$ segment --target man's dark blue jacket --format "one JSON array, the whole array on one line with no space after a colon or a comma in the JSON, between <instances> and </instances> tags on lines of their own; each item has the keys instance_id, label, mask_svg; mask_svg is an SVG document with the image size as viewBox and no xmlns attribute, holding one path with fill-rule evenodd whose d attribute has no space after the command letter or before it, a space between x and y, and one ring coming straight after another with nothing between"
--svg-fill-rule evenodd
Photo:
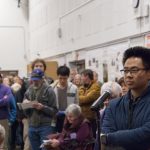
<instances>
[{"instance_id":1,"label":"man's dark blue jacket","mask_svg":"<svg viewBox=\"0 0 150 150\"><path fill-rule=\"evenodd\" d=\"M109 145L120 146L127 150L146 150L150 149L150 85L149 85L145 92L138 98L136 102L132 102L131 97L130 91L124 96L120 98L112 100L106 110L102 126L102 133L109 133L108 136L108 143Z\"/></svg>"}]
</instances>

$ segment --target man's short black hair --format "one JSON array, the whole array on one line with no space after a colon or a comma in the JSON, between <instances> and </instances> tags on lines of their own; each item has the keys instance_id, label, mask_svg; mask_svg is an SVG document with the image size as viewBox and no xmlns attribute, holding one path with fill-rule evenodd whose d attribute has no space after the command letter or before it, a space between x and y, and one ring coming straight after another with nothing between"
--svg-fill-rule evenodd
<instances>
[{"instance_id":1,"label":"man's short black hair","mask_svg":"<svg viewBox=\"0 0 150 150\"><path fill-rule=\"evenodd\" d=\"M85 69L81 74L85 75L83 76L88 76L92 81L93 79L93 71L90 69Z\"/></svg>"},{"instance_id":2,"label":"man's short black hair","mask_svg":"<svg viewBox=\"0 0 150 150\"><path fill-rule=\"evenodd\" d=\"M70 69L66 66L62 66L58 67L57 71L57 75L66 76L67 76L69 77L70 73Z\"/></svg>"},{"instance_id":3,"label":"man's short black hair","mask_svg":"<svg viewBox=\"0 0 150 150\"><path fill-rule=\"evenodd\" d=\"M145 47L139 46L134 46L136 47L132 47L128 49L124 52L123 59L123 65L124 65L127 59L133 57L137 57L142 59L143 65L144 65L146 69L150 69L150 49Z\"/></svg>"}]
</instances>

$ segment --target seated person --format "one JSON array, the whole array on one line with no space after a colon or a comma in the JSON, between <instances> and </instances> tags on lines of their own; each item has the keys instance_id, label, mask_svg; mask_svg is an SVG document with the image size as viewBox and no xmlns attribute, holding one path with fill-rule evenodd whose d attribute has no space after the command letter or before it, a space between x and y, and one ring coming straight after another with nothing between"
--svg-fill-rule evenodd
<instances>
[{"instance_id":1,"label":"seated person","mask_svg":"<svg viewBox=\"0 0 150 150\"><path fill-rule=\"evenodd\" d=\"M66 117L64 123L63 129L61 133L57 134L53 134L49 136L49 139L52 139L46 144L44 144L46 149L49 150L53 149L58 150L68 150L66 149L75 150L83 150L88 143L89 141L90 143L92 138L93 140L93 137L91 127L89 121L82 116L81 109L77 104L72 104L68 106L65 112L66 113ZM85 149L88 150L92 150L92 144L91 144Z\"/></svg>"}]
</instances>

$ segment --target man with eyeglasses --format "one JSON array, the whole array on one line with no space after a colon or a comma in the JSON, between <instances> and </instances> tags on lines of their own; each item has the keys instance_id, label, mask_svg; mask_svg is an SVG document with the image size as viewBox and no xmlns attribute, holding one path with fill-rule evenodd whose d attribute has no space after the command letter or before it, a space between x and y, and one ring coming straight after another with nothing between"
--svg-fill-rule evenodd
<instances>
[{"instance_id":1,"label":"man with eyeglasses","mask_svg":"<svg viewBox=\"0 0 150 150\"><path fill-rule=\"evenodd\" d=\"M124 69L120 70L124 75L125 82L129 89L128 93L120 98L111 101L107 107L103 121L102 128L101 141L102 145L101 146L102 150L109 148L107 147L117 150L117 149L134 150L146 150L150 149L150 82L149 84L150 76L150 49L142 47L134 47L128 49L124 52L123 59L123 63Z\"/></svg>"}]
</instances>

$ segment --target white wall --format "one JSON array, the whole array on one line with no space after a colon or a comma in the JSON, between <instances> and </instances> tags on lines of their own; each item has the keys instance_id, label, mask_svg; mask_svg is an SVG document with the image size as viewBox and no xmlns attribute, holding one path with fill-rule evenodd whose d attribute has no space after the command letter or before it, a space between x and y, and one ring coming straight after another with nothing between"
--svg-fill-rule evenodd
<instances>
[{"instance_id":1,"label":"white wall","mask_svg":"<svg viewBox=\"0 0 150 150\"><path fill-rule=\"evenodd\" d=\"M27 65L29 57L28 44L28 15L27 0L22 0L22 3L20 8L17 7L18 3L18 1L16 0L0 0L0 54L1 52L0 59L0 66L1 70L18 70L20 76L26 76L27 72Z\"/></svg>"},{"instance_id":2,"label":"white wall","mask_svg":"<svg viewBox=\"0 0 150 150\"><path fill-rule=\"evenodd\" d=\"M90 46L99 45L123 38L131 36L135 36L149 31L150 29L150 13L146 8L150 6L150 0L140 0L140 4L138 8L133 8L131 4L132 0L30 0L30 41L30 48L31 60L37 57L38 52L42 58L58 55L63 53L90 47ZM58 30L60 27L62 34L61 38L58 37Z\"/></svg>"},{"instance_id":3,"label":"white wall","mask_svg":"<svg viewBox=\"0 0 150 150\"><path fill-rule=\"evenodd\" d=\"M122 56L124 51L128 48L128 44L130 44L126 41L123 42L109 46L102 47L94 50L94 53L93 50L89 51L86 52L86 68L89 68L97 72L99 76L99 80L102 82L104 82L104 70L107 71L108 75L108 80L114 81L117 79L115 78L120 78L122 76L120 72L121 69L123 68L122 63ZM104 65L105 64L107 64L107 70L105 70Z\"/></svg>"}]
</instances>

